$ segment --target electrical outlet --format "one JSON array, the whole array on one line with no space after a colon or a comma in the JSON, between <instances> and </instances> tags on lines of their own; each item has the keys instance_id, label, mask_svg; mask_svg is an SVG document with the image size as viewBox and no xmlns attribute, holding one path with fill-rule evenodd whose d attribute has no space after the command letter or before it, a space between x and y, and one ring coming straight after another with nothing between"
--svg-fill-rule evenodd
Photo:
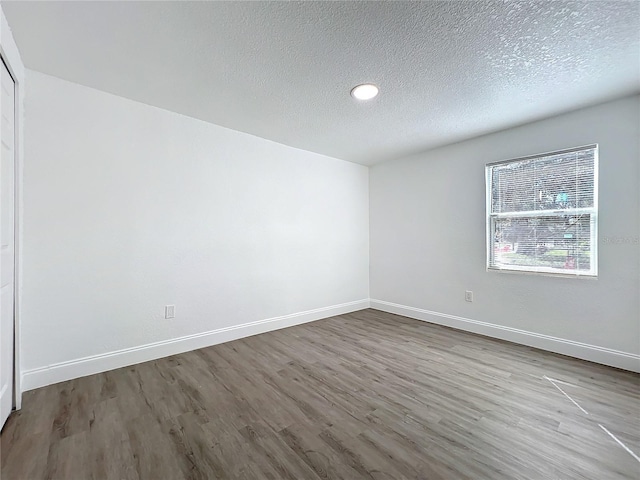
<instances>
[{"instance_id":1,"label":"electrical outlet","mask_svg":"<svg viewBox=\"0 0 640 480\"><path fill-rule=\"evenodd\" d=\"M473 293L474 292L466 290L468 291L465 291L465 301L469 302L473 302Z\"/></svg>"},{"instance_id":2,"label":"electrical outlet","mask_svg":"<svg viewBox=\"0 0 640 480\"><path fill-rule=\"evenodd\" d=\"M165 306L165 319L168 319L175 318L175 305L169 305Z\"/></svg>"}]
</instances>

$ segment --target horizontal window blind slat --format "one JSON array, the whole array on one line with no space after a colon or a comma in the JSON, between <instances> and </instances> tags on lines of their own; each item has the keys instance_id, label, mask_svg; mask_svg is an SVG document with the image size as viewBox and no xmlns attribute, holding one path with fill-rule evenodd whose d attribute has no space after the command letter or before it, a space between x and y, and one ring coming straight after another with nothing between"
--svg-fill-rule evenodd
<instances>
[{"instance_id":1,"label":"horizontal window blind slat","mask_svg":"<svg viewBox=\"0 0 640 480\"><path fill-rule=\"evenodd\" d=\"M540 210L524 211L510 212L490 213L489 216L502 217L533 216L531 217L540 216L559 216L564 215L587 214L591 214L595 213L595 207L590 207L588 208L567 209L557 210Z\"/></svg>"}]
</instances>

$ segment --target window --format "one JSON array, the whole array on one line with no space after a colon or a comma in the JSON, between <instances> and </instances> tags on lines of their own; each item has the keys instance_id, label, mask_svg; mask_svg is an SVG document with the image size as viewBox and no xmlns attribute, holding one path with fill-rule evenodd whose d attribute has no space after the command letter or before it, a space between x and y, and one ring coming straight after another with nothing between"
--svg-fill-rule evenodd
<instances>
[{"instance_id":1,"label":"window","mask_svg":"<svg viewBox=\"0 0 640 480\"><path fill-rule=\"evenodd\" d=\"M598 145L583 147L489 164L486 167L487 203L487 265L489 269L572 275L597 276L597 173Z\"/></svg>"}]
</instances>

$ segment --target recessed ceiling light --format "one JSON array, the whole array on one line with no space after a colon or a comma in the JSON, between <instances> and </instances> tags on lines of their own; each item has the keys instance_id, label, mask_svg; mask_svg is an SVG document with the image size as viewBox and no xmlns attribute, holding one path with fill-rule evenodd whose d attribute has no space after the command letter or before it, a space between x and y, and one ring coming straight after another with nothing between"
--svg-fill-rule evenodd
<instances>
[{"instance_id":1,"label":"recessed ceiling light","mask_svg":"<svg viewBox=\"0 0 640 480\"><path fill-rule=\"evenodd\" d=\"M355 87L351 90L351 94L355 99L362 100L369 100L377 96L379 90L377 86L372 84L362 84Z\"/></svg>"}]
</instances>

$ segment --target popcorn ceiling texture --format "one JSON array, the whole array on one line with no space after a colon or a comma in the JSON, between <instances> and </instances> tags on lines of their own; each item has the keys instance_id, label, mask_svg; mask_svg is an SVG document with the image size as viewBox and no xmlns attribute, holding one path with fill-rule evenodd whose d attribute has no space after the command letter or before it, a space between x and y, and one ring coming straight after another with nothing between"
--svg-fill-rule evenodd
<instances>
[{"instance_id":1,"label":"popcorn ceiling texture","mask_svg":"<svg viewBox=\"0 0 640 480\"><path fill-rule=\"evenodd\" d=\"M27 68L299 148L365 164L370 164L640 91L640 4L636 2L581 1L573 2L463 2L204 2L4 2L3 7ZM349 97L350 87L369 80L380 85L380 96L368 104L357 103Z\"/></svg>"}]
</instances>

